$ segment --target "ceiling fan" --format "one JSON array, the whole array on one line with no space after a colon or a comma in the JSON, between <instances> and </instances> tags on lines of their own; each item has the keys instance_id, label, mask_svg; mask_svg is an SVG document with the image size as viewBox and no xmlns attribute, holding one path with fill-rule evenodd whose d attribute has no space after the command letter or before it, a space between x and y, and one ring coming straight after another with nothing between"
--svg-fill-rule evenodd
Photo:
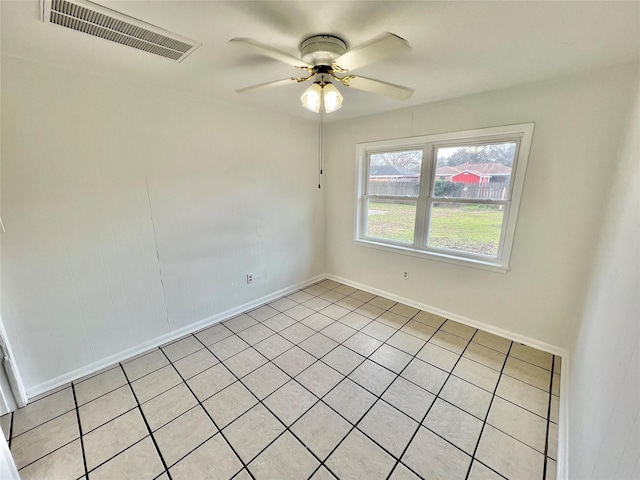
<instances>
[{"instance_id":1,"label":"ceiling fan","mask_svg":"<svg viewBox=\"0 0 640 480\"><path fill-rule=\"evenodd\" d=\"M348 51L345 40L333 35L314 35L304 40L300 46L300 59L287 53L252 39L246 38L232 38L230 42L250 49L258 53L306 71L308 75L287 78L238 89L237 93L247 93L280 86L305 82L311 80L312 84L301 96L303 106L311 111L331 113L341 107L343 99L338 89L332 84L333 80L346 87L403 100L412 96L414 89L361 76L351 75L351 71L407 51L411 48L406 40L391 33L385 33Z\"/></svg>"}]
</instances>

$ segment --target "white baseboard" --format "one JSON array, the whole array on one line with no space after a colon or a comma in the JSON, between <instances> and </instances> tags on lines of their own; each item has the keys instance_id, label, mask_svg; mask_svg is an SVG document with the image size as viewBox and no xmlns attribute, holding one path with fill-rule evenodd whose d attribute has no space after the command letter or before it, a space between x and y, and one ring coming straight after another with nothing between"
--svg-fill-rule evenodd
<instances>
[{"instance_id":1,"label":"white baseboard","mask_svg":"<svg viewBox=\"0 0 640 480\"><path fill-rule=\"evenodd\" d=\"M318 275L307 280L225 311L179 329L160 336L77 369L31 387L26 391L27 397L30 399L61 386L104 369L112 365L129 359L157 347L178 339L182 337L230 318L308 286L328 277L324 275Z\"/></svg>"},{"instance_id":2,"label":"white baseboard","mask_svg":"<svg viewBox=\"0 0 640 480\"><path fill-rule=\"evenodd\" d=\"M559 428L557 470L557 480L568 480L568 401L569 357L567 349L544 342L504 329L481 322L450 312L378 289L374 287L356 282L330 274L325 274L326 278L397 301L402 303L488 332L556 355L562 357L561 393L560 397Z\"/></svg>"}]
</instances>

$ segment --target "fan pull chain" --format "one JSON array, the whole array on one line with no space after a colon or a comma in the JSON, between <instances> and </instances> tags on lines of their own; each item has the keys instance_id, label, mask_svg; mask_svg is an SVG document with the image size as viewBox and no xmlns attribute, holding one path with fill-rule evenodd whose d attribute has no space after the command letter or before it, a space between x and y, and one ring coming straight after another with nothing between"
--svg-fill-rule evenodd
<instances>
[{"instance_id":1,"label":"fan pull chain","mask_svg":"<svg viewBox=\"0 0 640 480\"><path fill-rule=\"evenodd\" d=\"M324 135L323 129L324 125L323 116L323 112L321 109L320 114L319 128L318 151L318 165L319 163L318 187L320 190L321 186L322 164L323 160L323 133Z\"/></svg>"}]
</instances>

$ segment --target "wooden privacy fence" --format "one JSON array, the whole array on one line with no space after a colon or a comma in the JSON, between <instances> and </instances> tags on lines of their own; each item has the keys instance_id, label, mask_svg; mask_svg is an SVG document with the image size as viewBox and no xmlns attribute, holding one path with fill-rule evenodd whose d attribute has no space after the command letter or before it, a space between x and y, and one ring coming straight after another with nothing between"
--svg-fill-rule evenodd
<instances>
[{"instance_id":1,"label":"wooden privacy fence","mask_svg":"<svg viewBox=\"0 0 640 480\"><path fill-rule=\"evenodd\" d=\"M456 193L446 194L444 195L450 198L470 198L500 200L506 200L508 195L508 182L498 182L494 183L456 183ZM368 194L373 195L398 196L408 196L417 197L419 193L419 183L414 181L398 180L375 180L370 182Z\"/></svg>"}]
</instances>

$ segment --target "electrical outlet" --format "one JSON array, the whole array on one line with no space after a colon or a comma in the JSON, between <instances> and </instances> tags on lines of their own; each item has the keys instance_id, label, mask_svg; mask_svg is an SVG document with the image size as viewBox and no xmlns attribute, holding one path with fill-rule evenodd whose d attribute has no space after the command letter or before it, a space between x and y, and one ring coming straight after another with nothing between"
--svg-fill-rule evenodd
<instances>
[{"instance_id":1,"label":"electrical outlet","mask_svg":"<svg viewBox=\"0 0 640 480\"><path fill-rule=\"evenodd\" d=\"M409 277L409 273L408 271L404 271L403 274L403 279L408 279Z\"/></svg>"},{"instance_id":2,"label":"electrical outlet","mask_svg":"<svg viewBox=\"0 0 640 480\"><path fill-rule=\"evenodd\" d=\"M254 274L252 273L248 273L246 276L246 280L247 284L252 284L254 280Z\"/></svg>"}]
</instances>

